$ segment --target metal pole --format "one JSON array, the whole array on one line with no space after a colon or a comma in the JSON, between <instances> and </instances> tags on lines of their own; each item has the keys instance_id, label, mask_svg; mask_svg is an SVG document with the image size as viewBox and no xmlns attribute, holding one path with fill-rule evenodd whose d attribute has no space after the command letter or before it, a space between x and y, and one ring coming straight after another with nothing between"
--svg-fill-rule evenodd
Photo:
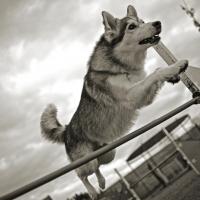
<instances>
[{"instance_id":1,"label":"metal pole","mask_svg":"<svg viewBox=\"0 0 200 200\"><path fill-rule=\"evenodd\" d=\"M175 57L164 44L160 41L155 47L154 45L154 48L156 51L168 65L169 65L173 64L177 62L177 59ZM190 79L185 73L182 73L180 76L181 80L190 91L192 92L194 98L195 97L200 95L200 91L199 89Z\"/></svg>"},{"instance_id":2,"label":"metal pole","mask_svg":"<svg viewBox=\"0 0 200 200\"><path fill-rule=\"evenodd\" d=\"M178 107L166 114L156 119L142 127L131 133L101 148L82 158L75 161L70 164L55 171L30 183L17 189L16 190L4 195L0 197L0 200L12 200L33 190L67 173L96 158L125 143L138 136L151 129L170 118L191 106L191 105L196 104L200 102L200 97L197 97L192 99L184 104Z\"/></svg>"},{"instance_id":3,"label":"metal pole","mask_svg":"<svg viewBox=\"0 0 200 200\"><path fill-rule=\"evenodd\" d=\"M122 182L125 186L127 190L135 200L141 200L137 193L135 192L133 188L131 188L129 182L124 178L126 177L123 177L117 169L114 169L116 173L119 177Z\"/></svg>"}]
</instances>

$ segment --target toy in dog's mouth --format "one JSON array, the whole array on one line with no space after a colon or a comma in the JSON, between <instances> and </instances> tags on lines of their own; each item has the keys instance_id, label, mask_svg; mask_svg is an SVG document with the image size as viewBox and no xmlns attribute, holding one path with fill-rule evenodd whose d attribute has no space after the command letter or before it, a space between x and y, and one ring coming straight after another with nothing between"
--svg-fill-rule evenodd
<instances>
[{"instance_id":1,"label":"toy in dog's mouth","mask_svg":"<svg viewBox=\"0 0 200 200\"><path fill-rule=\"evenodd\" d=\"M154 36L147 38L144 39L139 42L140 45L147 44L157 44L160 40L160 39L159 35L154 35Z\"/></svg>"}]
</instances>

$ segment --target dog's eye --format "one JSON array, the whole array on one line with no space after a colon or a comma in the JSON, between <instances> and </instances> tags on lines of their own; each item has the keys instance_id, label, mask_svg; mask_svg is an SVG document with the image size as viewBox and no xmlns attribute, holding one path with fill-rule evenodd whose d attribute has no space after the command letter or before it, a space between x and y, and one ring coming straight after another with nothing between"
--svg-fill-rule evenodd
<instances>
[{"instance_id":1,"label":"dog's eye","mask_svg":"<svg viewBox=\"0 0 200 200\"><path fill-rule=\"evenodd\" d=\"M128 27L129 30L132 30L136 28L136 25L134 24L130 24Z\"/></svg>"}]
</instances>

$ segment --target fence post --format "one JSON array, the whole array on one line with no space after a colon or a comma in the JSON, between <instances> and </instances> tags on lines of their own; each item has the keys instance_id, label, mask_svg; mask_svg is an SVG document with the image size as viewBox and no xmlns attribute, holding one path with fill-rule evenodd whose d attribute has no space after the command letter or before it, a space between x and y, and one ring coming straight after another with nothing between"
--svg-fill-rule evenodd
<instances>
[{"instance_id":1,"label":"fence post","mask_svg":"<svg viewBox=\"0 0 200 200\"><path fill-rule=\"evenodd\" d=\"M122 182L126 188L127 190L135 200L141 200L141 199L133 188L132 189L129 183L125 178L125 177L122 176L119 171L115 168L116 169L114 169L116 173L119 177Z\"/></svg>"},{"instance_id":2,"label":"fence post","mask_svg":"<svg viewBox=\"0 0 200 200\"><path fill-rule=\"evenodd\" d=\"M140 180L141 178L139 174L138 174L136 170L138 169L133 169L133 168L129 162L127 162L127 164L131 170L131 174L132 172L137 178L137 180ZM141 182L144 187L147 191L148 192L150 192L150 190L146 183L144 182L146 181L141 180Z\"/></svg>"},{"instance_id":3,"label":"fence post","mask_svg":"<svg viewBox=\"0 0 200 200\"><path fill-rule=\"evenodd\" d=\"M164 128L162 129L163 131L175 147L176 149L182 156L187 162L197 175L200 175L200 172L198 170L193 164L185 153L179 146L169 132Z\"/></svg>"}]
</instances>

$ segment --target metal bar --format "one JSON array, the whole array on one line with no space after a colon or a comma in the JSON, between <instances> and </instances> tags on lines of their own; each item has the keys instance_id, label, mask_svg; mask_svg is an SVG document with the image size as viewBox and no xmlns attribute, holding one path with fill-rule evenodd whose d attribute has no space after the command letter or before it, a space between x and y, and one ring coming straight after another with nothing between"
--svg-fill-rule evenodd
<instances>
[{"instance_id":1,"label":"metal bar","mask_svg":"<svg viewBox=\"0 0 200 200\"><path fill-rule=\"evenodd\" d=\"M129 183L126 179L127 178L123 177L117 169L114 169L116 173L119 177L122 182L126 188L127 190L135 200L142 200L140 198L134 189L132 188L131 187Z\"/></svg>"},{"instance_id":2,"label":"metal bar","mask_svg":"<svg viewBox=\"0 0 200 200\"><path fill-rule=\"evenodd\" d=\"M173 64L177 62L177 59L175 57L164 44L160 41L155 47L154 45L154 48L158 54L162 57L165 62L169 65ZM199 89L185 73L182 73L180 76L181 80L190 91L192 92L194 98L195 97L200 95L200 91Z\"/></svg>"},{"instance_id":3,"label":"metal bar","mask_svg":"<svg viewBox=\"0 0 200 200\"><path fill-rule=\"evenodd\" d=\"M200 98L198 97L192 99L184 104L178 107L166 114L156 119L142 127L131 133L101 148L82 158L75 161L70 164L55 171L30 183L17 189L16 190L4 195L0 197L0 200L12 200L41 186L77 168L96 158L125 143L138 136L151 129L170 118L191 106L192 105L198 103Z\"/></svg>"}]
</instances>

